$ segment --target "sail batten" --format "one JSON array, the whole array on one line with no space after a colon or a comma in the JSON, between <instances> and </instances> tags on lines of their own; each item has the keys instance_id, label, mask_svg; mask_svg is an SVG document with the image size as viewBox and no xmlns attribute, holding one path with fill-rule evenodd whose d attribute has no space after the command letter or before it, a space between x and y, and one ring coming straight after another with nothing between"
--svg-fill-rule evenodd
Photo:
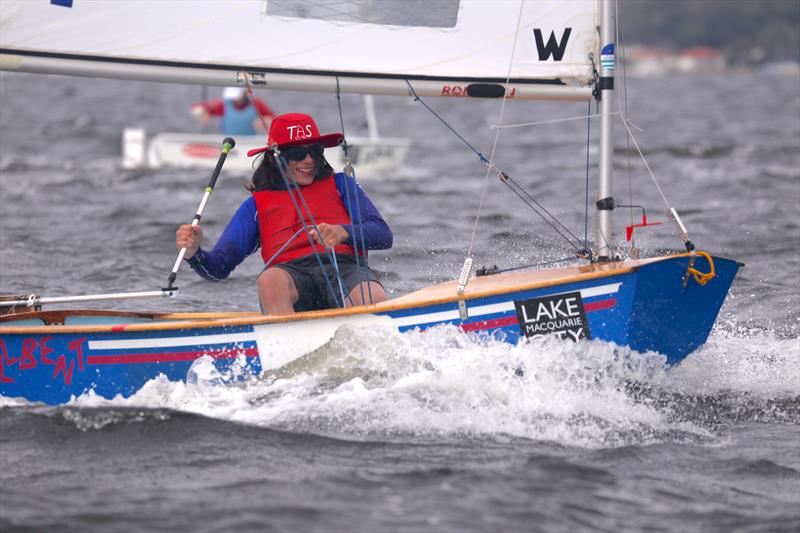
<instances>
[{"instance_id":1,"label":"sail batten","mask_svg":"<svg viewBox=\"0 0 800 533\"><path fill-rule=\"evenodd\" d=\"M412 25L419 2L384 0L377 2L321 0L313 3L268 0L182 1L117 0L113 2L74 0L73 9L54 6L46 0L5 0L0 19L0 52L6 56L0 68L38 72L53 67L52 73L88 72L101 77L215 84L206 73L246 71L268 77L310 77L384 80L379 85L407 79L440 84L439 96L462 96L454 87L472 83L505 83L510 73L510 82L521 89L530 86L543 95L552 91L560 99L563 94L582 93L593 76L589 54L598 49L596 0L543 0L521 4L515 1L442 0L433 4L444 11L441 17L427 16L419 26ZM510 57L515 36L519 38L512 62ZM230 76L218 83L231 84ZM553 85L545 91L538 85Z\"/></svg>"}]
</instances>

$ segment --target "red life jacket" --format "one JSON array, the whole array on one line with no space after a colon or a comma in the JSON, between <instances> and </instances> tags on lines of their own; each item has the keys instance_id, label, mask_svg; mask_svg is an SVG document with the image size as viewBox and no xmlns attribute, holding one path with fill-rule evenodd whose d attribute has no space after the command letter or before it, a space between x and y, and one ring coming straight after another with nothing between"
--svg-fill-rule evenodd
<instances>
[{"instance_id":1,"label":"red life jacket","mask_svg":"<svg viewBox=\"0 0 800 533\"><path fill-rule=\"evenodd\" d=\"M298 197L298 189L291 191L303 214L301 219L287 190L265 190L253 192L257 210L261 244L262 259L267 263L303 226L303 218L308 226L312 225L302 201ZM299 189L316 223L339 224L350 224L350 218L344 205L332 175ZM313 254L315 249L319 254L325 254L324 246L314 243L313 247L305 233L301 231L273 261L272 264L283 263L294 259ZM336 253L355 255L354 246L341 244L334 247Z\"/></svg>"}]
</instances>

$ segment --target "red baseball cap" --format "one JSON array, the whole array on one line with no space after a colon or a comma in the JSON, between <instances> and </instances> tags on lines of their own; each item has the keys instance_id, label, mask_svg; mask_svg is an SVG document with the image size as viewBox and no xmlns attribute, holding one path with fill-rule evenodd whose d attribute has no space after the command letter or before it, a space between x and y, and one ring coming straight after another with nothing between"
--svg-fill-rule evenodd
<instances>
[{"instance_id":1,"label":"red baseball cap","mask_svg":"<svg viewBox=\"0 0 800 533\"><path fill-rule=\"evenodd\" d=\"M275 117L271 124L268 137L267 146L250 150L246 154L250 157L263 152L276 145L280 147L313 144L321 144L328 149L343 143L344 137L342 133L335 133L320 135L317 125L310 115L299 113L289 113Z\"/></svg>"}]
</instances>

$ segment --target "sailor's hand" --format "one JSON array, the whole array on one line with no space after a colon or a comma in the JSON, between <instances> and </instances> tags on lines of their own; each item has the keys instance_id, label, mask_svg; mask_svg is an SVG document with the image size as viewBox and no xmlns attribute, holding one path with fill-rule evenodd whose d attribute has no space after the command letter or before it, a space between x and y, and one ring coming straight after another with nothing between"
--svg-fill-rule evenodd
<instances>
[{"instance_id":1,"label":"sailor's hand","mask_svg":"<svg viewBox=\"0 0 800 533\"><path fill-rule=\"evenodd\" d=\"M206 124L210 117L209 113L204 107L200 106L194 106L191 108L191 112L201 123Z\"/></svg>"},{"instance_id":2,"label":"sailor's hand","mask_svg":"<svg viewBox=\"0 0 800 533\"><path fill-rule=\"evenodd\" d=\"M187 259L191 258L197 251L202 241L203 235L202 229L199 225L193 226L189 224L185 224L180 226L176 232L176 246L179 250L183 248L187 248L184 258Z\"/></svg>"},{"instance_id":3,"label":"sailor's hand","mask_svg":"<svg viewBox=\"0 0 800 533\"><path fill-rule=\"evenodd\" d=\"M346 241L349 237L349 233L340 225L334 225L323 223L317 224L318 232L313 227L309 230L314 241L319 244L322 244L328 248L331 248Z\"/></svg>"}]
</instances>

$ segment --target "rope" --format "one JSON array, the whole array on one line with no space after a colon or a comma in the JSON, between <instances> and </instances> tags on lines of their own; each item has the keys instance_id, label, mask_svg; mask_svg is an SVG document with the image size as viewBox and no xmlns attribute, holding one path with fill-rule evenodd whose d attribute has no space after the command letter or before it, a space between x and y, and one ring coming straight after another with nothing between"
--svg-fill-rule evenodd
<instances>
[{"instance_id":1,"label":"rope","mask_svg":"<svg viewBox=\"0 0 800 533\"><path fill-rule=\"evenodd\" d=\"M364 278L366 281L369 304L373 303L373 297L371 289L371 282L367 260L368 254L364 237L363 222L360 206L360 201L357 189L353 194L355 198L355 217L357 221L353 226L358 226L359 232L359 236L352 236L355 244L360 238L363 249L363 256L364 260L363 265ZM365 302L361 273L361 264L359 260L360 253L357 244L355 247L357 270L362 298L362 302ZM350 192L349 182L345 180L345 201L348 212L352 212L352 208ZM353 186L358 188L358 183L353 175Z\"/></svg>"},{"instance_id":2,"label":"rope","mask_svg":"<svg viewBox=\"0 0 800 533\"><path fill-rule=\"evenodd\" d=\"M349 300L352 305L352 300L349 295L345 296L343 288L343 281L334 252L322 241L322 245L328 255L337 277L341 299L340 303L326 272L320 256L315 247L303 214L292 192L293 187L286 176L284 169L286 162L277 152L275 158L280 172L296 210L303 223L303 227L294 234L267 263L264 269L265 271L278 254L292 241L298 236L301 231L305 231L314 252L315 256L324 276L327 286L334 298L338 307L343 307L345 300ZM264 117L256 103L252 88L247 71L242 71L248 93L252 101L265 132L269 131ZM296 192L308 214L313 227L320 236L319 230L299 188ZM356 244L356 256L357 268L359 267L358 258L358 249ZM337 76L337 100L339 97L339 81ZM347 145L345 140L343 143L346 157L347 155ZM358 268L359 282L361 284L360 268ZM342 120L342 131L344 136L344 126ZM362 302L364 297L362 288ZM341 117L341 104L339 108ZM363 228L362 230L362 242L363 240ZM353 239L355 243L358 239Z\"/></svg>"},{"instance_id":3,"label":"rope","mask_svg":"<svg viewBox=\"0 0 800 533\"><path fill-rule=\"evenodd\" d=\"M247 72L243 70L242 72L247 90L249 96L251 101L257 112L260 121L264 130L265 134L269 135L268 134L269 129L263 115L256 102L252 87L249 80L249 76Z\"/></svg>"},{"instance_id":4,"label":"rope","mask_svg":"<svg viewBox=\"0 0 800 533\"><path fill-rule=\"evenodd\" d=\"M340 122L343 138L342 146L345 156L345 168L343 169L347 174L348 166L351 171L353 170L350 164L349 154L348 149L349 148L346 139L345 129L343 120L343 116L341 104L340 83L339 77L336 75L336 96L339 114Z\"/></svg>"},{"instance_id":5,"label":"rope","mask_svg":"<svg viewBox=\"0 0 800 533\"><path fill-rule=\"evenodd\" d=\"M270 267L272 263L285 249L293 240L303 232L303 228L300 228L297 232L286 241L281 247L266 263L262 271L262 272L266 270Z\"/></svg>"},{"instance_id":6,"label":"rope","mask_svg":"<svg viewBox=\"0 0 800 533\"><path fill-rule=\"evenodd\" d=\"M280 172L288 191L294 206L303 224L303 228L314 252L314 255L324 276L327 286L334 298L338 307L343 307L345 299L343 288L343 281L339 272L335 260L333 251L322 241L322 245L328 255L337 277L340 291L342 298L340 303L326 272L320 256L316 249L315 244L311 236L309 226L306 222L297 200L292 192L293 187L286 175L284 168L287 164L281 155L274 149L275 158ZM298 188L297 195L305 208L312 227L320 234L319 230L305 201L302 194Z\"/></svg>"},{"instance_id":7,"label":"rope","mask_svg":"<svg viewBox=\"0 0 800 533\"><path fill-rule=\"evenodd\" d=\"M563 238L579 253L583 253L584 250L579 245L583 242L563 224L531 195L520 186L509 176L503 173L503 181L509 188L513 192L529 207L537 214L555 231ZM545 215L550 216L550 221Z\"/></svg>"},{"instance_id":8,"label":"rope","mask_svg":"<svg viewBox=\"0 0 800 533\"><path fill-rule=\"evenodd\" d=\"M691 266L688 267L687 272L692 275L695 280L699 285L704 286L712 279L716 276L715 271L715 267L711 255L703 251L696 251L696 254L705 257L709 264L710 270L708 273L703 273Z\"/></svg>"},{"instance_id":9,"label":"rope","mask_svg":"<svg viewBox=\"0 0 800 533\"><path fill-rule=\"evenodd\" d=\"M364 248L364 264L363 269L364 275L362 280L362 269L360 259L360 255L358 237L354 235L352 237L354 244L357 273L362 302L366 302L364 292L363 279L366 279L367 288L367 292L369 296L369 304L373 303L373 299L371 289L371 282L367 262L367 252L363 232L363 220L361 219L360 202L358 195L358 191L355 192L356 202L356 214L361 242ZM346 140L342 109L339 77L337 75L336 80L336 95L340 121L343 137L343 148L345 156L345 166L343 170L346 176L352 177L356 187L358 186L355 174L355 170L351 164L348 152L348 146ZM345 199L347 206L348 213L352 213L352 208L349 195L350 189L348 181L345 179ZM351 218L351 223L355 224Z\"/></svg>"},{"instance_id":10,"label":"rope","mask_svg":"<svg viewBox=\"0 0 800 533\"><path fill-rule=\"evenodd\" d=\"M425 103L416 93L410 83L406 80L410 90L415 100L420 102L424 106L462 141L466 145L475 153L479 156L480 160L485 164L490 171L494 171L499 179L507 186L529 207L574 248L578 253L583 253L582 243L581 239L576 236L542 205L526 191L513 180L509 175L498 168L493 164L450 126L447 122ZM569 234L575 242L573 241L563 233ZM559 230L556 224L561 227L563 231ZM576 246L575 241L580 244ZM533 205L534 203L538 208Z\"/></svg>"}]
</instances>

